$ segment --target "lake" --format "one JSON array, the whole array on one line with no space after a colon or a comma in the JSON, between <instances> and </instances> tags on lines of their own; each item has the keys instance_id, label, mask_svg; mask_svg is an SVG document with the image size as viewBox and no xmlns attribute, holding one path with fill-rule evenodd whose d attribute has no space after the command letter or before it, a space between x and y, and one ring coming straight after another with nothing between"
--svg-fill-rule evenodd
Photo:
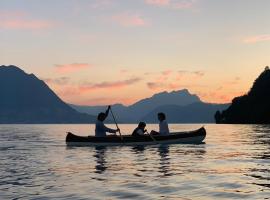
<instances>
[{"instance_id":1,"label":"lake","mask_svg":"<svg viewBox=\"0 0 270 200\"><path fill-rule=\"evenodd\" d=\"M94 125L0 125L0 199L81 199L181 199L185 200L192 199L270 199L270 126L262 125L224 125L206 124L207 136L204 144L195 145L191 144L177 144L165 146L125 146L100 148L90 147L67 147L65 143L66 132L70 131L80 135L88 135L94 132ZM199 128L201 124L172 124L170 130L190 130ZM130 133L136 125L120 125L122 132ZM148 130L157 129L157 125L148 125Z\"/></svg>"}]
</instances>

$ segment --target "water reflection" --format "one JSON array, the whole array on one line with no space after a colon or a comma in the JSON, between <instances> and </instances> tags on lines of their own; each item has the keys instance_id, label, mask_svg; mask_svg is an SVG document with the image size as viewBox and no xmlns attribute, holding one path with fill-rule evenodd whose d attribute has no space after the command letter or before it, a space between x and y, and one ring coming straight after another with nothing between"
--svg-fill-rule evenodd
<instances>
[{"instance_id":1,"label":"water reflection","mask_svg":"<svg viewBox=\"0 0 270 200\"><path fill-rule=\"evenodd\" d=\"M162 145L158 147L158 151L160 158L160 162L159 171L162 175L164 177L171 176L172 174L170 168L170 155L169 146L167 145Z\"/></svg>"},{"instance_id":2,"label":"water reflection","mask_svg":"<svg viewBox=\"0 0 270 200\"><path fill-rule=\"evenodd\" d=\"M252 146L252 147L256 152L252 157L256 159L256 167L252 168L249 169L249 173L245 174L250 177L254 178L254 182L252 182L252 184L262 186L260 187L270 188L270 183L269 185L270 177L270 171L268 168L269 161L270 155L270 125L255 125L251 127L250 137L251 139L249 140Z\"/></svg>"},{"instance_id":3,"label":"water reflection","mask_svg":"<svg viewBox=\"0 0 270 200\"><path fill-rule=\"evenodd\" d=\"M95 151L94 156L96 161L95 170L96 168L95 173L101 174L104 173L107 168L106 163L105 154L107 150L107 147L97 147L99 146L95 147Z\"/></svg>"},{"instance_id":4,"label":"water reflection","mask_svg":"<svg viewBox=\"0 0 270 200\"><path fill-rule=\"evenodd\" d=\"M133 145L132 150L135 154L143 153L145 150L145 146L143 145L136 145L138 146L134 146Z\"/></svg>"}]
</instances>

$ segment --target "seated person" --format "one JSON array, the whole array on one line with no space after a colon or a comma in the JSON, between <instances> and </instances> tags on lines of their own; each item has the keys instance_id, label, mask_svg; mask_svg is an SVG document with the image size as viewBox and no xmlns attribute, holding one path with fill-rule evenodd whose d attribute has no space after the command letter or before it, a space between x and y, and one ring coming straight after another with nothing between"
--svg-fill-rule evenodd
<instances>
[{"instance_id":1,"label":"seated person","mask_svg":"<svg viewBox=\"0 0 270 200\"><path fill-rule=\"evenodd\" d=\"M143 136L145 132L147 132L146 128L145 130L146 124L145 122L141 122L137 125L139 126L135 129L134 130L132 134L132 136Z\"/></svg>"},{"instance_id":2,"label":"seated person","mask_svg":"<svg viewBox=\"0 0 270 200\"><path fill-rule=\"evenodd\" d=\"M152 130L150 134L157 135L169 135L169 131L168 124L166 120L166 115L163 113L158 113L159 127L159 132Z\"/></svg>"},{"instance_id":3,"label":"seated person","mask_svg":"<svg viewBox=\"0 0 270 200\"><path fill-rule=\"evenodd\" d=\"M104 137L106 136L106 132L112 133L116 134L115 133L120 131L120 129L113 129L109 128L104 125L104 121L107 117L110 109L110 107L109 105L105 113L102 112L98 114L97 120L95 126L96 126L95 129L95 136L98 137Z\"/></svg>"}]
</instances>

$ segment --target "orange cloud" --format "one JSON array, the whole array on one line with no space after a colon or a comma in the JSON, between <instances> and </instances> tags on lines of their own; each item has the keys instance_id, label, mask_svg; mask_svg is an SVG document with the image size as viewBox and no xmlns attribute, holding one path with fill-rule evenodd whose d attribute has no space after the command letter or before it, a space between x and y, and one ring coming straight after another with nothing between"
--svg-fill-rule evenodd
<instances>
[{"instance_id":1,"label":"orange cloud","mask_svg":"<svg viewBox=\"0 0 270 200\"><path fill-rule=\"evenodd\" d=\"M193 72L192 72L195 76L200 77L204 76L206 74L202 71L195 71Z\"/></svg>"},{"instance_id":2,"label":"orange cloud","mask_svg":"<svg viewBox=\"0 0 270 200\"><path fill-rule=\"evenodd\" d=\"M74 72L84 69L91 67L91 65L87 63L74 63L72 64L64 64L66 65L55 64L55 68L57 72L62 73L67 73Z\"/></svg>"},{"instance_id":3,"label":"orange cloud","mask_svg":"<svg viewBox=\"0 0 270 200\"><path fill-rule=\"evenodd\" d=\"M147 83L146 83L148 88L152 90L167 89L178 89L181 87L185 87L185 84L184 86L182 82L180 85L179 81L183 79L188 80L192 80L199 79L205 75L205 72L201 71L192 71L180 70L176 72L175 72L171 70L167 70L160 72L161 74L154 80ZM201 86L193 84L192 87L201 87ZM189 84L187 86L188 87L192 86Z\"/></svg>"},{"instance_id":4,"label":"orange cloud","mask_svg":"<svg viewBox=\"0 0 270 200\"><path fill-rule=\"evenodd\" d=\"M248 37L243 40L244 43L256 43L266 41L270 41L270 34L265 34L263 35L259 35Z\"/></svg>"},{"instance_id":5,"label":"orange cloud","mask_svg":"<svg viewBox=\"0 0 270 200\"><path fill-rule=\"evenodd\" d=\"M205 74L205 72L201 71L191 71L179 70L177 75L176 80L180 80L186 77L189 78L200 78L204 76Z\"/></svg>"},{"instance_id":6,"label":"orange cloud","mask_svg":"<svg viewBox=\"0 0 270 200\"><path fill-rule=\"evenodd\" d=\"M147 85L149 89L154 90L160 89L165 87L166 85L164 83L160 82L148 82Z\"/></svg>"},{"instance_id":7,"label":"orange cloud","mask_svg":"<svg viewBox=\"0 0 270 200\"><path fill-rule=\"evenodd\" d=\"M109 82L104 82L93 84L91 83L87 85L81 86L80 86L79 90L82 92L86 92L99 89L117 89L125 87L129 85L132 85L142 80L140 79L142 78L132 78L130 79L125 80L121 81Z\"/></svg>"},{"instance_id":8,"label":"orange cloud","mask_svg":"<svg viewBox=\"0 0 270 200\"><path fill-rule=\"evenodd\" d=\"M133 27L146 26L147 24L145 20L139 15L132 15L127 13L123 13L121 14L115 15L111 17L112 21L122 26L129 27Z\"/></svg>"},{"instance_id":9,"label":"orange cloud","mask_svg":"<svg viewBox=\"0 0 270 200\"><path fill-rule=\"evenodd\" d=\"M36 30L47 29L52 27L56 24L55 23L47 20L29 19L27 19L27 14L23 12L17 11L4 11L0 13L0 28L3 29L13 29L32 30Z\"/></svg>"},{"instance_id":10,"label":"orange cloud","mask_svg":"<svg viewBox=\"0 0 270 200\"><path fill-rule=\"evenodd\" d=\"M79 104L84 105L92 106L103 105L108 105L120 103L126 105L128 105L134 102L134 99L130 98L114 98L100 97L96 97L98 98L94 98L83 100L80 101Z\"/></svg>"},{"instance_id":11,"label":"orange cloud","mask_svg":"<svg viewBox=\"0 0 270 200\"><path fill-rule=\"evenodd\" d=\"M162 71L162 74L166 76L171 74L172 72L172 70L164 70L166 71Z\"/></svg>"}]
</instances>

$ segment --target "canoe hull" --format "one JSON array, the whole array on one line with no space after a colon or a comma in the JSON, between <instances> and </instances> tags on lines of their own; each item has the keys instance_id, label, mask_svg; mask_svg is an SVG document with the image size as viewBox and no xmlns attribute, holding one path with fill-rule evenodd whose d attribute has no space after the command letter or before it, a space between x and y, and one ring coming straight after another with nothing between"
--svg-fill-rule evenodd
<instances>
[{"instance_id":1,"label":"canoe hull","mask_svg":"<svg viewBox=\"0 0 270 200\"><path fill-rule=\"evenodd\" d=\"M206 136L206 131L203 127L199 129L194 131L184 132L180 132L172 133L168 136L157 136L159 135L153 136L155 140L155 141L149 136L148 135L137 137L127 136L123 136L122 139L118 136L97 137L91 136L78 136L73 134L69 132L68 133L66 137L66 144L69 146L106 146L133 145L131 146L138 145L144 145L163 144L167 144L190 143L202 143Z\"/></svg>"}]
</instances>

